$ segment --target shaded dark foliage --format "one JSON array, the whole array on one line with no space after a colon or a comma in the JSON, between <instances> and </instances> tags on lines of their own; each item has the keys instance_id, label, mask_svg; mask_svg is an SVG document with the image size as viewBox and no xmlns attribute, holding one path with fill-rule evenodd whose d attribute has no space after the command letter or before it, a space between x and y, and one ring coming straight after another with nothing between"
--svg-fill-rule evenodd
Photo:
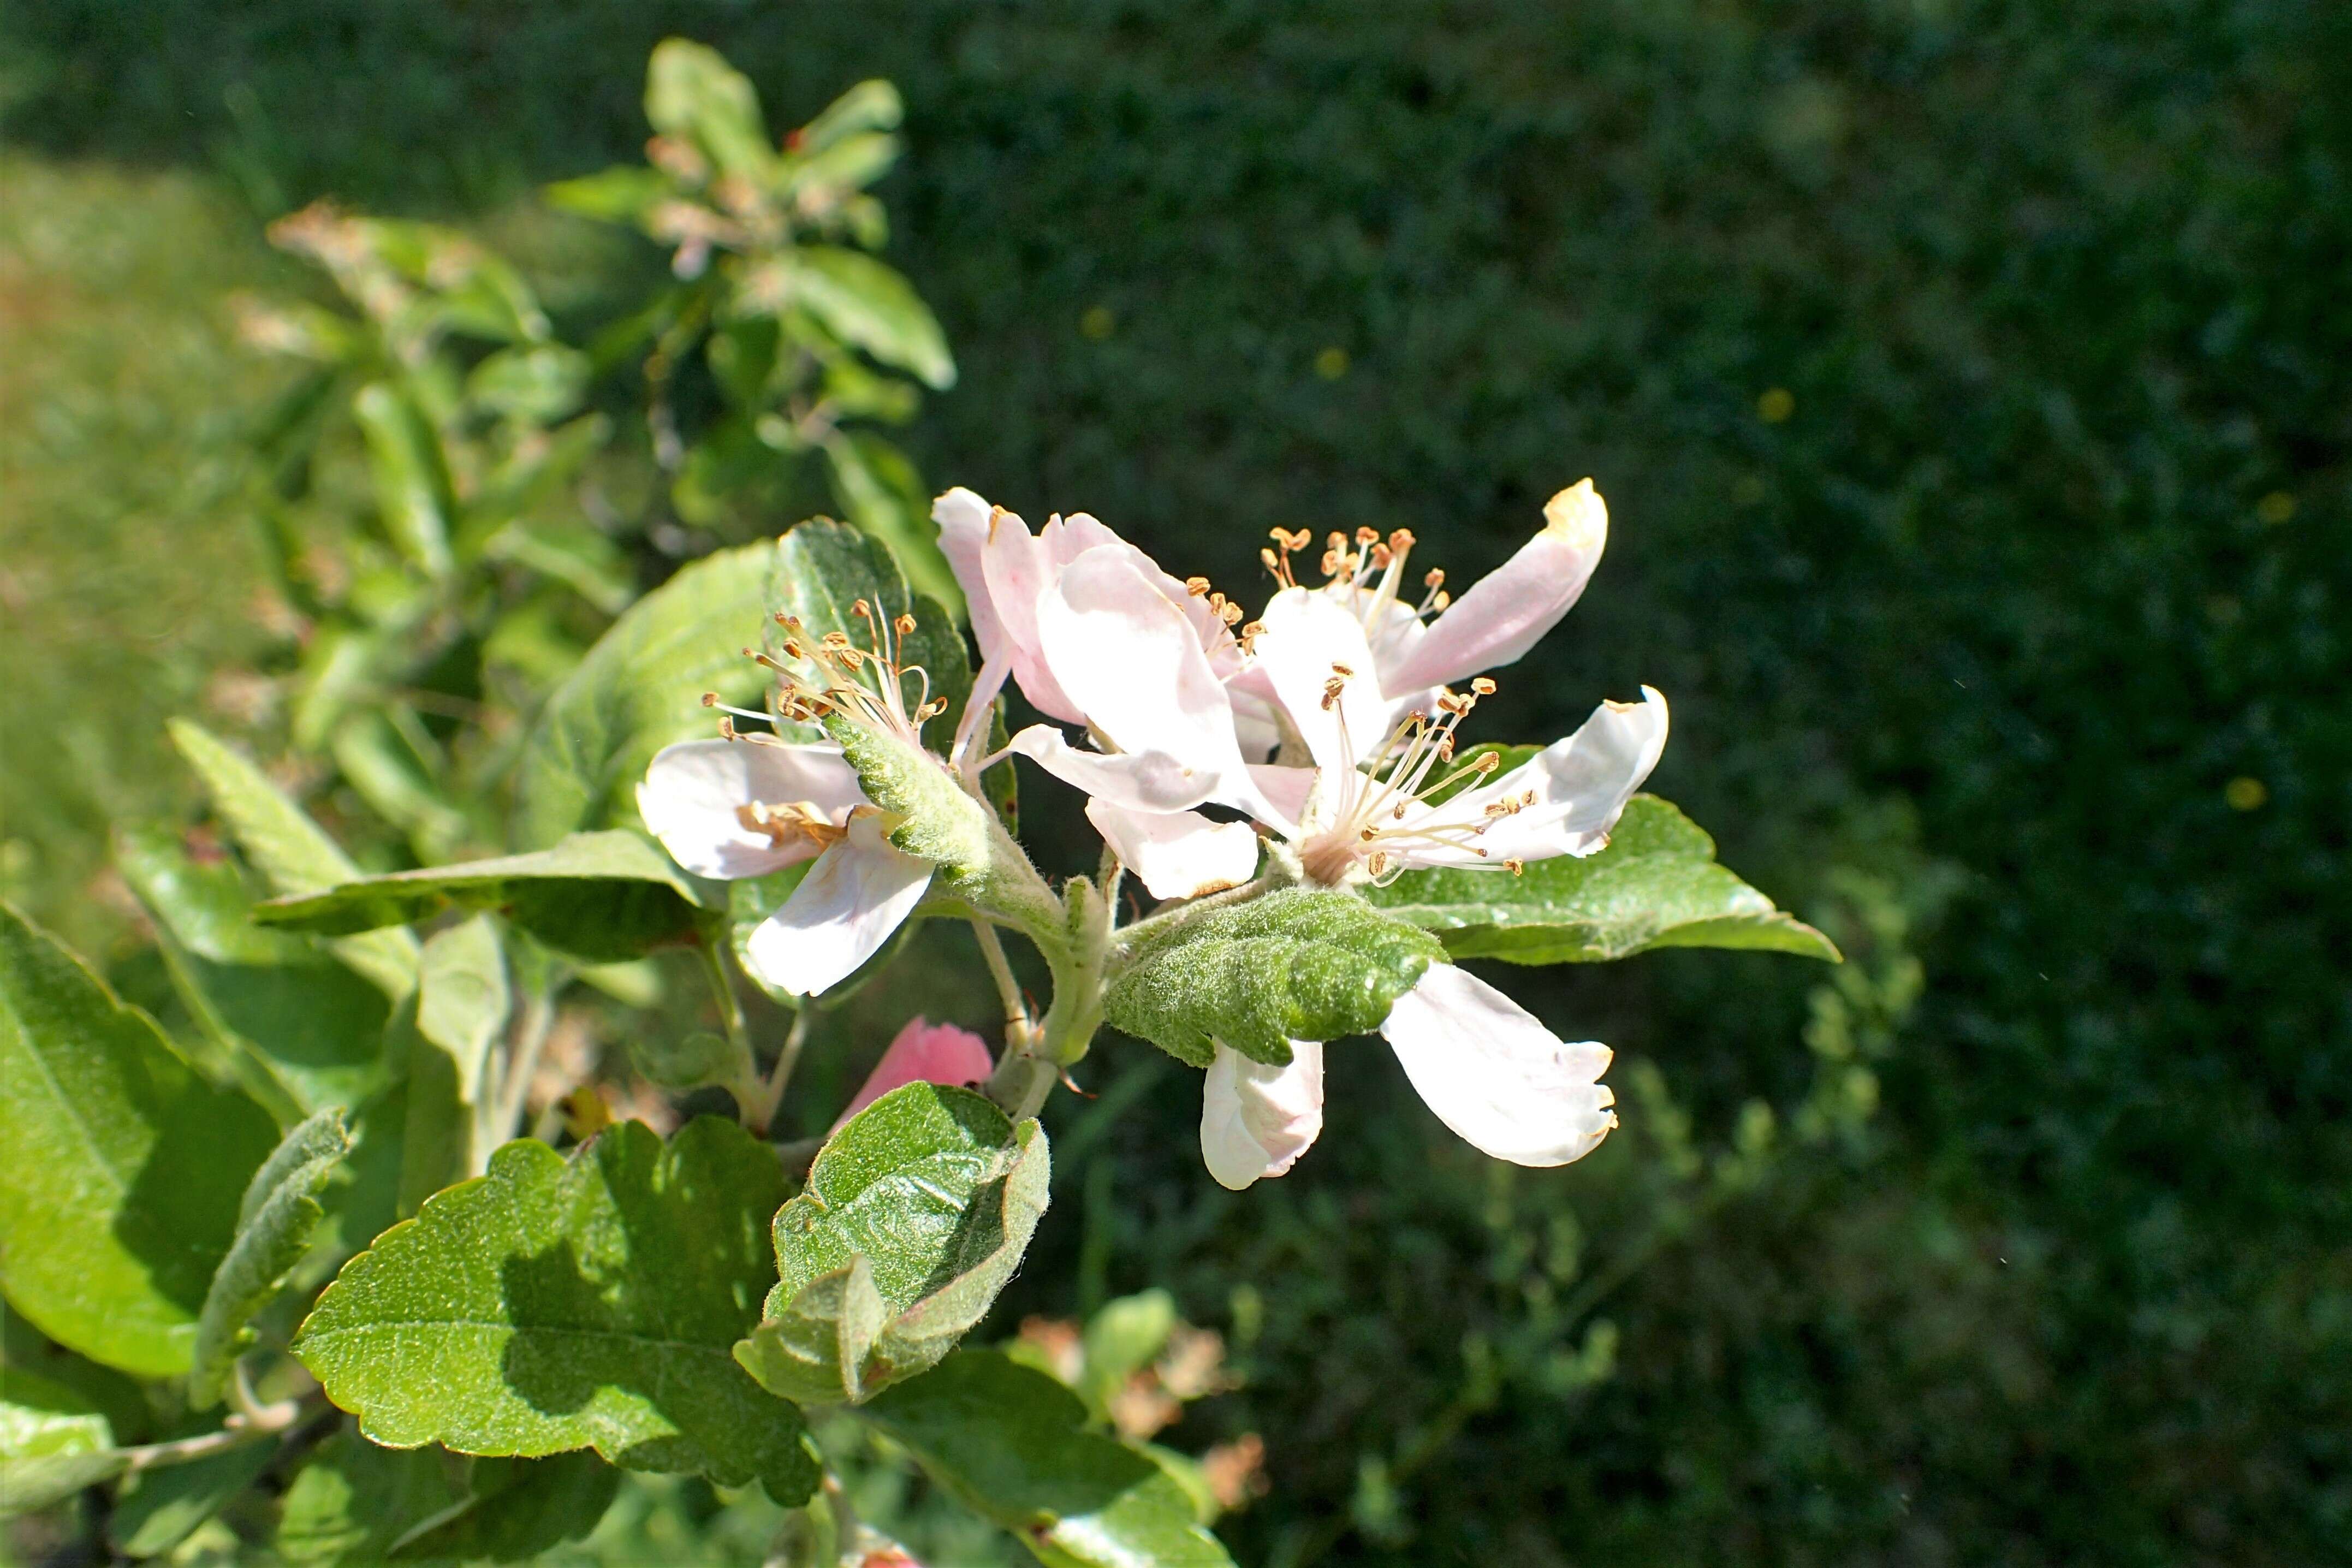
<instances>
[{"instance_id":1,"label":"shaded dark foliage","mask_svg":"<svg viewBox=\"0 0 2352 1568\"><path fill-rule=\"evenodd\" d=\"M862 74L895 78L912 111L893 253L939 310L965 373L909 439L926 470L1028 512L1088 508L1235 592L1268 525L1412 527L1459 580L1505 554L1554 487L1591 471L1613 504L1615 539L1587 605L1482 715L1492 736L1542 737L1646 679L1675 699L1677 732L1657 785L1721 833L1726 860L1804 913L1837 863L1899 872L1922 850L1966 877L1925 954L1930 984L1889 1068L1874 1149L1799 1161L1652 1260L1604 1304L1623 1334L1615 1377L1582 1393L1511 1378L1405 1486L1401 1515L1333 1548L1343 1562L2343 1562L2352 1535L2352 985L2347 985L2352 468L2352 10L2297 3L1512 4L1374 7L414 4L58 0L16 10L15 135L58 150L214 163L271 211L321 193L405 211L478 207L635 153L644 53L670 31L721 47L789 121ZM1609 1218L1643 1152L1631 1135L1568 1173L1498 1174L1450 1142L1370 1043L1339 1058L1328 1140L1290 1179L1233 1200L1207 1184L1188 1150L1192 1087L1171 1076L1071 1179L1020 1289L1040 1309L1166 1277L1200 1319L1253 1283L1265 1301L1255 1386L1222 1418L1267 1434L1276 1492L1225 1530L1245 1561L1295 1549L1361 1490L1360 1457L1402 1455L1458 1393L1467 1333L1504 1334L1528 1307L1524 1259L1580 1223L1596 1259L1633 1243ZM1546 1011L1659 1063L1705 1129L1802 1089L1804 965L1685 953L1528 985Z\"/></svg>"}]
</instances>

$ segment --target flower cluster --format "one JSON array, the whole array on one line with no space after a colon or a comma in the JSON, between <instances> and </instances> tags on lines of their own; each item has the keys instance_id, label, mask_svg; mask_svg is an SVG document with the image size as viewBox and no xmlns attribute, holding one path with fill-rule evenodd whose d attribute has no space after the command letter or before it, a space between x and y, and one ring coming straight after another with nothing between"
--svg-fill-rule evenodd
<instances>
[{"instance_id":1,"label":"flower cluster","mask_svg":"<svg viewBox=\"0 0 2352 1568\"><path fill-rule=\"evenodd\" d=\"M1288 885L1354 889L1429 868L1519 874L1530 861L1596 851L1660 756L1668 730L1664 698L1645 687L1638 702L1604 701L1576 731L1507 769L1495 750L1457 750L1462 722L1496 687L1486 672L1517 662L1574 605L1606 544L1607 508L1588 479L1551 498L1541 531L1499 568L1454 599L1434 569L1412 578L1411 533L1330 533L1312 586L1296 570L1310 536L1278 529L1263 554L1276 589L1255 619L1201 578L1178 579L1090 515L1053 518L1041 529L961 488L934 504L940 542L968 600L982 666L952 746L929 757L977 798L984 719L1007 680L1047 720L1012 735L1008 748L1087 795L1086 813L1125 872L1170 902ZM923 900L931 866L890 844L891 816L869 802L838 745L730 731L730 739L672 747L657 757L639 794L645 820L687 868L712 877L757 876L814 858L816 865L748 947L761 977L787 991L816 992L849 974ZM1499 991L1449 963L1433 962L1381 1026L1418 1092L1448 1126L1487 1153L1529 1166L1566 1163L1591 1151L1614 1124L1602 1045L1564 1042ZM1201 1145L1211 1173L1234 1189L1286 1171L1320 1133L1325 1043L1299 1040L1286 1066L1266 1065L1219 1044L1205 1079ZM826 678L814 683L783 666L778 712L795 720L826 715L919 740L927 688L909 700L881 612L860 605L874 637L787 651L816 659Z\"/></svg>"}]
</instances>

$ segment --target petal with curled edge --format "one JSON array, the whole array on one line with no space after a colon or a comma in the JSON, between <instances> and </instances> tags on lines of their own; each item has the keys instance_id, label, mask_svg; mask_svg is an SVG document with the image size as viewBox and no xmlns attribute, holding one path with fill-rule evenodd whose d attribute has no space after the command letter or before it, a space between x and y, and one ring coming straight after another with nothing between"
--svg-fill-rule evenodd
<instances>
[{"instance_id":1,"label":"petal with curled edge","mask_svg":"<svg viewBox=\"0 0 2352 1568\"><path fill-rule=\"evenodd\" d=\"M741 821L738 809L752 804L811 803L833 817L866 802L853 769L830 742L777 746L746 741L707 740L673 744L656 754L635 792L640 816L674 860L695 875L727 879L759 876L809 859L818 852L814 839L795 838L780 845Z\"/></svg>"},{"instance_id":2,"label":"petal with curled edge","mask_svg":"<svg viewBox=\"0 0 2352 1568\"><path fill-rule=\"evenodd\" d=\"M1509 859L1528 860L1590 854L1603 847L1627 802L1655 767L1668 735L1667 700L1653 688L1644 687L1642 703L1603 702L1579 730L1493 782L1464 793L1406 823L1477 822L1500 803L1534 798L1508 815L1498 816L1474 842L1483 856L1464 845L1445 844L1405 847L1399 851L1406 866L1499 866Z\"/></svg>"},{"instance_id":3,"label":"petal with curled edge","mask_svg":"<svg viewBox=\"0 0 2352 1568\"><path fill-rule=\"evenodd\" d=\"M1387 734L1387 710L1381 680L1360 620L1328 595L1295 588L1281 590L1269 601L1255 644L1255 674L1265 681L1319 768L1349 770L1371 760Z\"/></svg>"},{"instance_id":4,"label":"petal with curled edge","mask_svg":"<svg viewBox=\"0 0 2352 1568\"><path fill-rule=\"evenodd\" d=\"M1452 603L1381 671L1388 689L1402 692L1462 681L1473 674L1515 662L1562 618L1582 593L1605 549L1608 531L1607 506L1588 479L1554 495L1545 506L1546 527L1504 563Z\"/></svg>"},{"instance_id":5,"label":"petal with curled edge","mask_svg":"<svg viewBox=\"0 0 2352 1568\"><path fill-rule=\"evenodd\" d=\"M1320 1134L1323 1120L1324 1046L1315 1042L1292 1042L1293 1060L1284 1068L1260 1063L1220 1044L1204 1079L1201 1141L1204 1163L1213 1178L1230 1190L1244 1190L1260 1178L1284 1175Z\"/></svg>"},{"instance_id":6,"label":"petal with curled edge","mask_svg":"<svg viewBox=\"0 0 2352 1568\"><path fill-rule=\"evenodd\" d=\"M1245 882L1255 870L1260 850L1255 832L1244 822L1214 822L1196 812L1145 813L1129 810L1099 796L1089 799L1085 813L1126 868L1141 880L1155 899L1166 900L1197 897Z\"/></svg>"},{"instance_id":7,"label":"petal with curled edge","mask_svg":"<svg viewBox=\"0 0 2352 1568\"><path fill-rule=\"evenodd\" d=\"M884 815L870 808L853 816L846 837L827 848L785 902L755 930L744 947L748 963L769 985L793 994L814 995L845 980L877 951L919 902L934 870L929 861L901 852L887 843Z\"/></svg>"},{"instance_id":8,"label":"petal with curled edge","mask_svg":"<svg viewBox=\"0 0 2352 1568\"><path fill-rule=\"evenodd\" d=\"M1599 1042L1564 1043L1507 996L1450 963L1431 963L1419 984L1394 1003L1381 1028L1414 1088L1433 1112L1457 1134L1492 1157L1528 1166L1560 1166L1588 1154L1616 1124L1612 1090L1598 1081L1612 1055Z\"/></svg>"}]
</instances>

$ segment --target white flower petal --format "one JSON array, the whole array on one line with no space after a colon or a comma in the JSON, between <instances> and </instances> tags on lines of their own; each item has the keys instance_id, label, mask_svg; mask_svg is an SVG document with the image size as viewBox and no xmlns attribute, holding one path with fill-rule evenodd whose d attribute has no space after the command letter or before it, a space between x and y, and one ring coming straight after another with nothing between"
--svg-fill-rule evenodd
<instances>
[{"instance_id":1,"label":"white flower petal","mask_svg":"<svg viewBox=\"0 0 2352 1568\"><path fill-rule=\"evenodd\" d=\"M1483 858L1464 846L1412 847L1402 857L1412 866L1499 866L1507 859L1534 860L1562 855L1583 856L1603 847L1627 801L1654 768L1668 736L1667 700L1653 688L1644 687L1643 703L1603 702L1579 730L1499 778L1457 796L1407 825L1445 821L1478 822L1491 804L1534 795L1533 800L1511 815L1498 817L1475 842Z\"/></svg>"},{"instance_id":2,"label":"white flower petal","mask_svg":"<svg viewBox=\"0 0 2352 1568\"><path fill-rule=\"evenodd\" d=\"M1133 812L1099 797L1089 800L1085 812L1127 868L1142 880L1154 898L1162 900L1195 897L1245 882L1255 869L1260 851L1256 835L1246 822L1216 823L1192 811L1165 814Z\"/></svg>"},{"instance_id":3,"label":"white flower petal","mask_svg":"<svg viewBox=\"0 0 2352 1568\"><path fill-rule=\"evenodd\" d=\"M1268 684L1318 767L1352 771L1359 763L1370 762L1387 734L1387 711L1379 674L1358 617L1328 595L1296 588L1281 590L1269 601L1255 644L1257 676Z\"/></svg>"},{"instance_id":4,"label":"white flower petal","mask_svg":"<svg viewBox=\"0 0 2352 1568\"><path fill-rule=\"evenodd\" d=\"M1038 607L1038 628L1045 657L1058 685L1084 713L1084 721L1123 752L1163 752L1225 780L1241 774L1242 765L1229 700L1186 614L1162 594L1148 563L1122 546L1088 550L1068 564Z\"/></svg>"},{"instance_id":5,"label":"white flower petal","mask_svg":"<svg viewBox=\"0 0 2352 1568\"><path fill-rule=\"evenodd\" d=\"M1238 1192L1262 1177L1284 1175L1318 1136L1322 1127L1324 1046L1314 1042L1293 1042L1293 1060L1286 1068L1265 1065L1219 1044L1204 1081L1201 1138L1204 1163L1220 1184Z\"/></svg>"},{"instance_id":6,"label":"white flower petal","mask_svg":"<svg viewBox=\"0 0 2352 1568\"><path fill-rule=\"evenodd\" d=\"M1265 805L1252 814L1287 837L1295 837L1318 776L1316 769L1309 767L1286 767L1270 764L1252 764L1248 773Z\"/></svg>"},{"instance_id":7,"label":"white flower petal","mask_svg":"<svg viewBox=\"0 0 2352 1568\"><path fill-rule=\"evenodd\" d=\"M1565 615L1580 595L1605 549L1608 527L1606 505L1588 479L1556 494L1546 505L1547 526L1504 564L1474 585L1437 616L1427 631L1382 668L1383 682L1392 690L1402 691L1458 682L1474 674L1517 661Z\"/></svg>"},{"instance_id":8,"label":"white flower petal","mask_svg":"<svg viewBox=\"0 0 2352 1568\"><path fill-rule=\"evenodd\" d=\"M1104 753L1072 746L1052 725L1031 725L1011 737L1007 750L1027 756L1065 783L1131 811L1160 813L1185 812L1216 796L1225 782L1214 773L1162 752Z\"/></svg>"},{"instance_id":9,"label":"white flower petal","mask_svg":"<svg viewBox=\"0 0 2352 1568\"><path fill-rule=\"evenodd\" d=\"M795 994L814 995L845 980L882 946L921 900L932 875L932 863L899 851L887 843L880 814L867 812L852 818L847 837L826 849L784 904L757 928L745 945L750 966L770 985Z\"/></svg>"},{"instance_id":10,"label":"white flower petal","mask_svg":"<svg viewBox=\"0 0 2352 1568\"><path fill-rule=\"evenodd\" d=\"M729 879L761 875L808 859L817 852L813 841L801 839L778 847L768 836L745 826L737 816L738 808L757 802L782 804L808 801L832 815L866 802L854 771L842 758L839 748L827 742L782 746L714 739L670 745L656 755L635 790L640 816L675 861L695 875Z\"/></svg>"},{"instance_id":11,"label":"white flower petal","mask_svg":"<svg viewBox=\"0 0 2352 1568\"><path fill-rule=\"evenodd\" d=\"M1596 1042L1564 1043L1507 996L1451 963L1432 963L1416 987L1397 1000L1381 1029L1423 1101L1452 1131L1493 1157L1532 1167L1566 1164L1591 1152L1616 1124L1612 1092L1598 1081L1612 1058L1608 1047Z\"/></svg>"}]
</instances>

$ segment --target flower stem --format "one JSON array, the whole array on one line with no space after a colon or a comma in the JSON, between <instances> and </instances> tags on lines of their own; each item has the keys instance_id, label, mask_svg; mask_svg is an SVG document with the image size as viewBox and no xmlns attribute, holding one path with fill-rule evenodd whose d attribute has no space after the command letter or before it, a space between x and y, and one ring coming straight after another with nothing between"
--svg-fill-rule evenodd
<instances>
[{"instance_id":1,"label":"flower stem","mask_svg":"<svg viewBox=\"0 0 2352 1568\"><path fill-rule=\"evenodd\" d=\"M1014 1026L1025 1026L1029 1022L1028 1010L994 926L984 920L974 918L970 922L1001 998L1008 1028L1008 1042Z\"/></svg>"},{"instance_id":2,"label":"flower stem","mask_svg":"<svg viewBox=\"0 0 2352 1568\"><path fill-rule=\"evenodd\" d=\"M742 1106L743 1115L751 1131L765 1137L779 1108L812 1026L814 1004L810 1000L795 1011L794 1019L774 1065L763 1079L759 1079Z\"/></svg>"},{"instance_id":3,"label":"flower stem","mask_svg":"<svg viewBox=\"0 0 2352 1568\"><path fill-rule=\"evenodd\" d=\"M489 1154L498 1146L515 1135L526 1104L529 1088L550 1035L555 1014L552 990L532 991L526 1001L519 1038L512 1052L487 1127L476 1140L469 1163L469 1173L478 1176L486 1171Z\"/></svg>"}]
</instances>

